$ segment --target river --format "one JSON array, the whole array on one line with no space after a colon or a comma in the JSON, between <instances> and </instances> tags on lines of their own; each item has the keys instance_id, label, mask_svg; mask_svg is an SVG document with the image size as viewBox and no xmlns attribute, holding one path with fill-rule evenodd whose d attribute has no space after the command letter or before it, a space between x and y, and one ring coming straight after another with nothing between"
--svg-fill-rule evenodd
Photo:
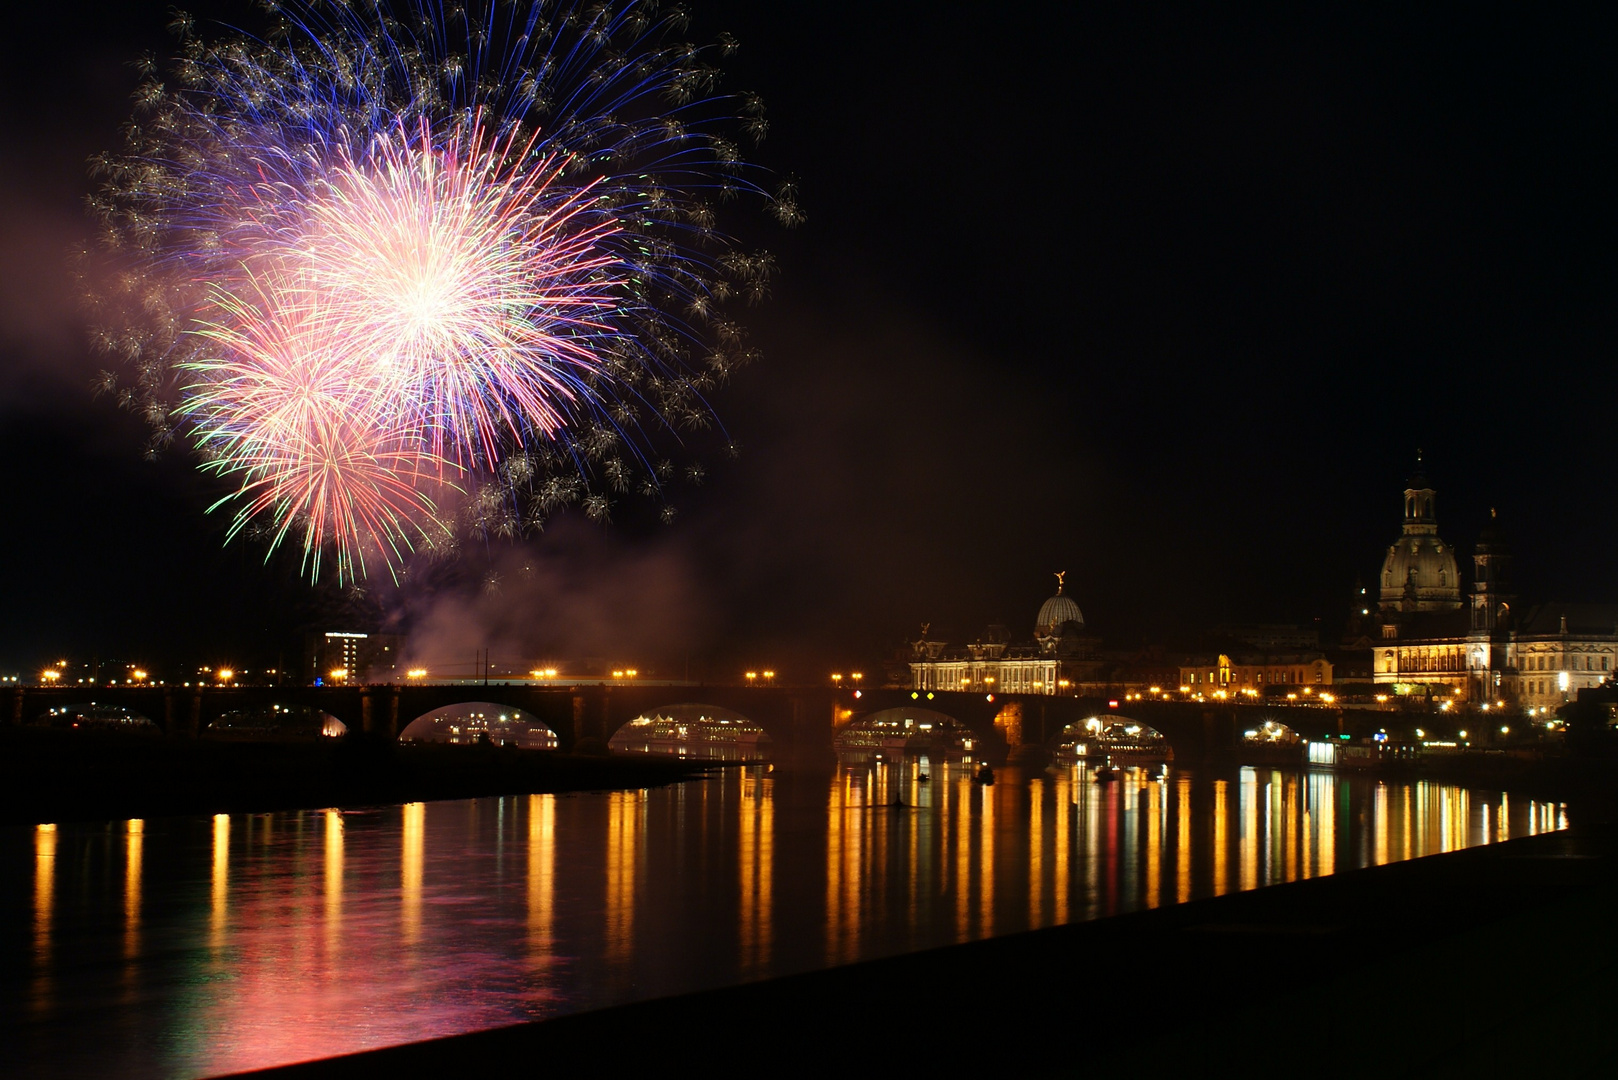
<instances>
[{"instance_id":1,"label":"river","mask_svg":"<svg viewBox=\"0 0 1618 1080\"><path fill-rule=\"evenodd\" d=\"M1562 805L1428 782L1386 782L1314 771L1243 769L1226 774L1134 770L1106 785L1073 768L1002 770L992 786L974 782L969 766L913 759L812 773L731 767L706 780L641 791L505 797L359 809L121 821L0 830L0 1076L199 1077L379 1047L1151 907L1468 847L1566 826Z\"/></svg>"}]
</instances>

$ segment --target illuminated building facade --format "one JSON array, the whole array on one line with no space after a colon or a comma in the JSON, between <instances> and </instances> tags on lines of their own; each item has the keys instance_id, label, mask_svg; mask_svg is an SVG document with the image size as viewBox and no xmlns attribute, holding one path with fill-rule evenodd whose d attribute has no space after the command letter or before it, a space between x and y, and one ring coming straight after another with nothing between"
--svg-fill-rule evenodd
<instances>
[{"instance_id":1,"label":"illuminated building facade","mask_svg":"<svg viewBox=\"0 0 1618 1080\"><path fill-rule=\"evenodd\" d=\"M1192 656L1185 658L1180 667L1179 683L1188 693L1211 696L1222 693L1229 695L1242 693L1265 694L1271 687L1330 687L1333 682L1333 664L1321 651L1292 653Z\"/></svg>"},{"instance_id":2,"label":"illuminated building facade","mask_svg":"<svg viewBox=\"0 0 1618 1080\"><path fill-rule=\"evenodd\" d=\"M919 690L986 692L1053 695L1074 693L1098 678L1104 662L1095 656L1096 639L1087 635L1081 609L1063 590L1063 574L1058 574L1058 592L1043 603L1036 617L1032 640L1014 641L1004 625L991 625L977 641L957 646L930 637L925 624L921 638L911 643L911 688Z\"/></svg>"},{"instance_id":3,"label":"illuminated building facade","mask_svg":"<svg viewBox=\"0 0 1618 1080\"><path fill-rule=\"evenodd\" d=\"M1389 548L1382 571L1380 600L1374 617L1377 631L1371 637L1373 681L1380 692L1484 703L1512 703L1528 709L1553 709L1574 698L1578 690L1602 684L1618 669L1618 605L1550 603L1521 608L1512 590L1510 553L1493 515L1475 545L1470 603L1463 605L1453 549L1437 537L1434 491L1419 473L1406 489L1403 535Z\"/></svg>"}]
</instances>

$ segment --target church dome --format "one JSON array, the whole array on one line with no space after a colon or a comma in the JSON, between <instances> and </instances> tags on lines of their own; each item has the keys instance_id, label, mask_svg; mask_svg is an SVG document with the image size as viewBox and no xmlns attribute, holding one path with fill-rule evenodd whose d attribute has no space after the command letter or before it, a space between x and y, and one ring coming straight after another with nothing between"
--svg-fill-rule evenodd
<instances>
[{"instance_id":1,"label":"church dome","mask_svg":"<svg viewBox=\"0 0 1618 1080\"><path fill-rule=\"evenodd\" d=\"M1460 607L1461 595L1457 564L1453 548L1435 535L1420 536L1406 535L1390 547L1384 563L1381 590L1384 602L1398 605L1406 597L1408 586L1413 586L1417 610L1452 610Z\"/></svg>"},{"instance_id":2,"label":"church dome","mask_svg":"<svg viewBox=\"0 0 1618 1080\"><path fill-rule=\"evenodd\" d=\"M1081 629L1084 625L1084 618L1078 605L1069 597L1063 594L1060 585L1057 594L1046 600L1040 608L1036 621L1035 633L1037 637L1049 637L1057 635L1063 626L1069 622L1076 623Z\"/></svg>"},{"instance_id":3,"label":"church dome","mask_svg":"<svg viewBox=\"0 0 1618 1080\"><path fill-rule=\"evenodd\" d=\"M1454 550L1438 536L1435 510L1436 494L1423 478L1415 478L1404 492L1404 520L1402 534L1388 549L1381 575L1380 588L1381 604L1384 610L1453 611L1462 607L1459 575Z\"/></svg>"}]
</instances>

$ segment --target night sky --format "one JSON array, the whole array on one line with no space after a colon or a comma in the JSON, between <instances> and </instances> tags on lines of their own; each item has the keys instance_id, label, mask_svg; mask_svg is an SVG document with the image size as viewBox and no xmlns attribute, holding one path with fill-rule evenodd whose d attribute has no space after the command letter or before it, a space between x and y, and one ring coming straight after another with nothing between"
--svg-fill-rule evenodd
<instances>
[{"instance_id":1,"label":"night sky","mask_svg":"<svg viewBox=\"0 0 1618 1080\"><path fill-rule=\"evenodd\" d=\"M710 675L763 663L805 678L870 657L926 622L958 641L999 620L1026 634L1057 569L1108 648L1179 642L1217 621L1340 622L1356 576L1370 584L1399 525L1400 492L1420 446L1439 499L1440 534L1467 554L1492 505L1514 541L1522 599L1618 600L1613 461L1615 12L1554 13L1539 5L1322 5L1260 17L1190 6L693 1L695 39L732 31L743 47L726 65L725 88L758 90L770 107L771 134L752 159L799 180L808 222L792 233L746 224L781 263L771 302L744 315L765 355L714 402L743 455L711 464L703 487L680 493L677 524L559 522L528 550L477 552L472 561L503 576L499 593L467 581L365 597L376 617L510 657L600 655L676 673L687 656ZM91 6L66 0L10 14L0 151L0 668L24 671L59 655L253 663L296 648L302 628L360 617L335 590L301 584L295 558L222 543L224 520L203 513L213 491L182 452L146 463L143 424L90 393L94 371L65 262L85 231L86 156L115 145L142 50L168 53L166 2ZM244 2L195 7L246 25L258 17Z\"/></svg>"}]
</instances>

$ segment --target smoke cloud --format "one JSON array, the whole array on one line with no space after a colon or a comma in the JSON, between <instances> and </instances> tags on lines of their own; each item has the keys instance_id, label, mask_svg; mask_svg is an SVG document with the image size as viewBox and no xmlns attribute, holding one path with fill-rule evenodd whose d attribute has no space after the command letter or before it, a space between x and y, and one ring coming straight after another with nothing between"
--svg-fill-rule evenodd
<instances>
[{"instance_id":1,"label":"smoke cloud","mask_svg":"<svg viewBox=\"0 0 1618 1080\"><path fill-rule=\"evenodd\" d=\"M477 577L463 571L449 581L411 582L401 589L390 623L407 635L406 662L442 676L475 672L477 650L487 649L495 670L525 671L542 663L582 675L581 666L640 665L644 676L684 677L687 652L711 640L715 616L697 569L678 538L629 542L584 521L563 520L550 530L542 544L494 551Z\"/></svg>"}]
</instances>

